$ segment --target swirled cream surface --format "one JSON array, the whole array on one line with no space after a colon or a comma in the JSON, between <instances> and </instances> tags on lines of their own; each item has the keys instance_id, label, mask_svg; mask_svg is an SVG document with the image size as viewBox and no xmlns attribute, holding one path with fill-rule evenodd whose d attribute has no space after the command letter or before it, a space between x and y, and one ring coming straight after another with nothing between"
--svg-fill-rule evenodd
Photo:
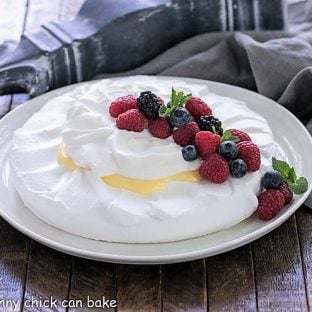
<instances>
[{"instance_id":1,"label":"swirled cream surface","mask_svg":"<svg viewBox=\"0 0 312 312\"><path fill-rule=\"evenodd\" d=\"M184 83L179 80L139 76L89 83L48 102L19 129L14 132L10 154L10 163L13 174L14 184L25 205L42 220L58 228L83 237L107 241L137 243L168 242L199 236L228 228L250 216L256 209L262 173L269 167L276 148L271 130L263 118L249 109L244 103L212 93L206 85ZM108 112L109 103L118 97L127 94L138 95L141 91L150 90L162 97L165 101L169 100L172 85L175 89L190 92L206 101L211 107L215 116L222 120L224 128L236 128L247 132L260 149L262 161L261 169L240 179L230 178L224 183L220 185L201 180L196 172L200 164L199 160L187 162L182 158L181 149L171 138L163 140L154 137L146 130L139 133L116 129L115 119L111 118Z\"/></svg>"}]
</instances>

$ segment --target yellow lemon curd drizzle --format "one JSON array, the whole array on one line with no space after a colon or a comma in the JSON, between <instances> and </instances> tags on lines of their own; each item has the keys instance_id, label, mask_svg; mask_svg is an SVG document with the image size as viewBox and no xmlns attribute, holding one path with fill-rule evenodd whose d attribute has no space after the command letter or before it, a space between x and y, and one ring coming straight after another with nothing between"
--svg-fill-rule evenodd
<instances>
[{"instance_id":1,"label":"yellow lemon curd drizzle","mask_svg":"<svg viewBox=\"0 0 312 312\"><path fill-rule=\"evenodd\" d=\"M125 189L139 194L146 195L151 194L158 191L163 190L168 183L174 181L197 182L201 181L202 179L197 171L186 171L174 175L159 179L148 180L131 178L116 174L114 174L107 176L101 177L101 180L112 187ZM85 168L78 167L70 157L66 155L64 143L57 148L57 161L59 165L64 165L68 170L73 171L78 169L83 170L89 170Z\"/></svg>"}]
</instances>

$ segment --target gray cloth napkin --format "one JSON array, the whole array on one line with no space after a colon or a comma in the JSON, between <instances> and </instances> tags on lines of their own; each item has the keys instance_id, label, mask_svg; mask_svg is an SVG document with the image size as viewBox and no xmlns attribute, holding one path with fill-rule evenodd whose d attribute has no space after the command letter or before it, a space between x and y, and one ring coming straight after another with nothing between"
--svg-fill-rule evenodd
<instances>
[{"instance_id":1,"label":"gray cloth napkin","mask_svg":"<svg viewBox=\"0 0 312 312\"><path fill-rule=\"evenodd\" d=\"M191 77L217 81L250 89L260 93L282 104L297 116L312 131L312 41L282 32L250 32L248 33L210 33L197 36L187 40L177 45L140 67L127 72L110 75L103 75L99 77L107 77L123 75L148 74ZM312 194L305 204L312 208Z\"/></svg>"}]
</instances>

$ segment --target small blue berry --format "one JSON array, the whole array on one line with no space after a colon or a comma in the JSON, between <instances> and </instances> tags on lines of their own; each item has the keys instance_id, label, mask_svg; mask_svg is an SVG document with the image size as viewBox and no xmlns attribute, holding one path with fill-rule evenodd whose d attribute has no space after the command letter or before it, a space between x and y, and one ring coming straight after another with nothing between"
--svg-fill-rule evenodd
<instances>
[{"instance_id":1,"label":"small blue berry","mask_svg":"<svg viewBox=\"0 0 312 312\"><path fill-rule=\"evenodd\" d=\"M279 189L281 186L283 181L283 177L282 176L278 171L269 171L265 173L262 180L262 184L265 189Z\"/></svg>"},{"instance_id":2,"label":"small blue berry","mask_svg":"<svg viewBox=\"0 0 312 312\"><path fill-rule=\"evenodd\" d=\"M231 161L230 166L230 172L232 176L236 178L240 178L244 176L247 172L247 165L245 161L240 159L236 159L236 160Z\"/></svg>"},{"instance_id":3,"label":"small blue berry","mask_svg":"<svg viewBox=\"0 0 312 312\"><path fill-rule=\"evenodd\" d=\"M198 158L198 152L195 146L193 145L188 145L182 148L182 153L184 160L188 161L192 161Z\"/></svg>"},{"instance_id":4,"label":"small blue berry","mask_svg":"<svg viewBox=\"0 0 312 312\"><path fill-rule=\"evenodd\" d=\"M238 149L236 143L232 141L223 141L219 146L219 154L227 158L231 158L232 159L236 157L238 152Z\"/></svg>"},{"instance_id":5,"label":"small blue berry","mask_svg":"<svg viewBox=\"0 0 312 312\"><path fill-rule=\"evenodd\" d=\"M188 110L184 108L177 108L171 113L170 117L170 121L173 126L179 128L192 121L192 117Z\"/></svg>"}]
</instances>

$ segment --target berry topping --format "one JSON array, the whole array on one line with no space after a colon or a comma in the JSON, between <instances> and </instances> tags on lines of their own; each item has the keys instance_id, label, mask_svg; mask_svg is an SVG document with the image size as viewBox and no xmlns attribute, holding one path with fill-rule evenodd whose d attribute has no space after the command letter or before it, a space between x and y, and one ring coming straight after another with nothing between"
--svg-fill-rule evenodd
<instances>
[{"instance_id":1,"label":"berry topping","mask_svg":"<svg viewBox=\"0 0 312 312\"><path fill-rule=\"evenodd\" d=\"M195 136L198 131L199 133L199 129L197 123L193 122L190 122L184 126L173 131L173 138L176 143L181 146L185 146L187 145L194 144L195 140Z\"/></svg>"},{"instance_id":2,"label":"berry topping","mask_svg":"<svg viewBox=\"0 0 312 312\"><path fill-rule=\"evenodd\" d=\"M212 132L221 136L223 135L223 131L222 124L220 120L213 116L202 116L201 118L200 116L198 123L200 130L204 131L208 131Z\"/></svg>"},{"instance_id":3,"label":"berry topping","mask_svg":"<svg viewBox=\"0 0 312 312\"><path fill-rule=\"evenodd\" d=\"M111 103L109 108L109 112L112 117L116 118L121 114L131 109L137 108L137 100L135 96L131 95L126 95L128 96L123 96L118 98L112 102Z\"/></svg>"},{"instance_id":4,"label":"berry topping","mask_svg":"<svg viewBox=\"0 0 312 312\"><path fill-rule=\"evenodd\" d=\"M204 101L197 97L192 97L185 103L185 107L190 113L194 118L196 120L197 120L202 116L208 116L212 114L212 110L211 109Z\"/></svg>"},{"instance_id":5,"label":"berry topping","mask_svg":"<svg viewBox=\"0 0 312 312\"><path fill-rule=\"evenodd\" d=\"M258 170L259 170L261 162L260 150L259 149L257 145L251 142L247 141L242 141L244 142L240 142L237 144L238 150L237 158L239 158L245 161L246 162L248 171L254 172Z\"/></svg>"},{"instance_id":6,"label":"berry topping","mask_svg":"<svg viewBox=\"0 0 312 312\"><path fill-rule=\"evenodd\" d=\"M219 154L227 158L233 159L234 158L237 156L238 150L236 143L232 141L225 141L221 143L219 147Z\"/></svg>"},{"instance_id":7,"label":"berry topping","mask_svg":"<svg viewBox=\"0 0 312 312\"><path fill-rule=\"evenodd\" d=\"M230 162L230 171L231 175L235 178L240 178L244 176L247 172L247 165L245 161L240 159L237 159Z\"/></svg>"},{"instance_id":8,"label":"berry topping","mask_svg":"<svg viewBox=\"0 0 312 312\"><path fill-rule=\"evenodd\" d=\"M150 132L153 136L161 139L165 139L169 137L172 133L172 127L168 119L169 118L161 118L163 117L152 120L149 120L148 124L148 128Z\"/></svg>"},{"instance_id":9,"label":"berry topping","mask_svg":"<svg viewBox=\"0 0 312 312\"><path fill-rule=\"evenodd\" d=\"M301 194L307 191L308 187L308 182L306 178L304 177L300 177L298 178L296 173L294 167L291 167L287 162L280 160L277 159L273 157L272 159L272 163L273 169L281 173L282 176L285 182L287 182L289 188L293 193L297 194Z\"/></svg>"},{"instance_id":10,"label":"berry topping","mask_svg":"<svg viewBox=\"0 0 312 312\"><path fill-rule=\"evenodd\" d=\"M229 170L227 161L221 156L218 154L214 153L209 156L206 160L204 160L199 168L199 173L201 177L211 182L220 184L224 182L228 179L229 175Z\"/></svg>"},{"instance_id":11,"label":"berry topping","mask_svg":"<svg viewBox=\"0 0 312 312\"><path fill-rule=\"evenodd\" d=\"M285 203L284 195L279 191L270 189L265 191L259 195L258 199L259 205L258 203L257 214L260 219L268 221L274 217L280 212L283 207Z\"/></svg>"},{"instance_id":12,"label":"berry topping","mask_svg":"<svg viewBox=\"0 0 312 312\"><path fill-rule=\"evenodd\" d=\"M188 145L182 148L182 155L184 159L184 160L188 161L192 161L198 158L198 152L195 146L193 145Z\"/></svg>"},{"instance_id":13,"label":"berry topping","mask_svg":"<svg viewBox=\"0 0 312 312\"><path fill-rule=\"evenodd\" d=\"M236 129L230 129L232 136L234 136L240 139L239 140L238 142L247 141L252 141L250 137L246 132Z\"/></svg>"},{"instance_id":14,"label":"berry topping","mask_svg":"<svg viewBox=\"0 0 312 312\"><path fill-rule=\"evenodd\" d=\"M262 184L265 189L278 189L280 188L283 181L283 177L282 176L278 171L269 171L265 173L262 179Z\"/></svg>"},{"instance_id":15,"label":"berry topping","mask_svg":"<svg viewBox=\"0 0 312 312\"><path fill-rule=\"evenodd\" d=\"M291 190L289 189L288 184L284 181L283 181L279 190L284 196L285 200L285 205L289 204L291 202L293 198L293 194Z\"/></svg>"},{"instance_id":16,"label":"berry topping","mask_svg":"<svg viewBox=\"0 0 312 312\"><path fill-rule=\"evenodd\" d=\"M177 108L171 113L170 117L170 121L173 126L179 128L185 125L191 121L192 121L192 117L188 110L184 108Z\"/></svg>"},{"instance_id":17,"label":"berry topping","mask_svg":"<svg viewBox=\"0 0 312 312\"><path fill-rule=\"evenodd\" d=\"M220 136L208 131L199 131L201 132L196 133L195 140L195 144L199 150L199 154L202 159L206 159L208 156L217 151L220 144Z\"/></svg>"},{"instance_id":18,"label":"berry topping","mask_svg":"<svg viewBox=\"0 0 312 312\"><path fill-rule=\"evenodd\" d=\"M170 117L171 115L176 109L181 108L182 108L187 100L191 98L191 94L184 94L184 92L182 91L178 92L173 88L172 87L171 97L169 101L166 106L161 106L159 113L161 117Z\"/></svg>"},{"instance_id":19,"label":"berry topping","mask_svg":"<svg viewBox=\"0 0 312 312\"><path fill-rule=\"evenodd\" d=\"M137 100L137 106L140 111L143 112L146 117L151 119L155 119L159 117L159 110L162 104L160 100L155 94L150 91L144 91L146 92L141 92L141 93Z\"/></svg>"},{"instance_id":20,"label":"berry topping","mask_svg":"<svg viewBox=\"0 0 312 312\"><path fill-rule=\"evenodd\" d=\"M145 118L143 114L137 109L131 109L119 115L116 120L116 125L119 129L131 131L140 132L144 130L145 122Z\"/></svg>"}]
</instances>

